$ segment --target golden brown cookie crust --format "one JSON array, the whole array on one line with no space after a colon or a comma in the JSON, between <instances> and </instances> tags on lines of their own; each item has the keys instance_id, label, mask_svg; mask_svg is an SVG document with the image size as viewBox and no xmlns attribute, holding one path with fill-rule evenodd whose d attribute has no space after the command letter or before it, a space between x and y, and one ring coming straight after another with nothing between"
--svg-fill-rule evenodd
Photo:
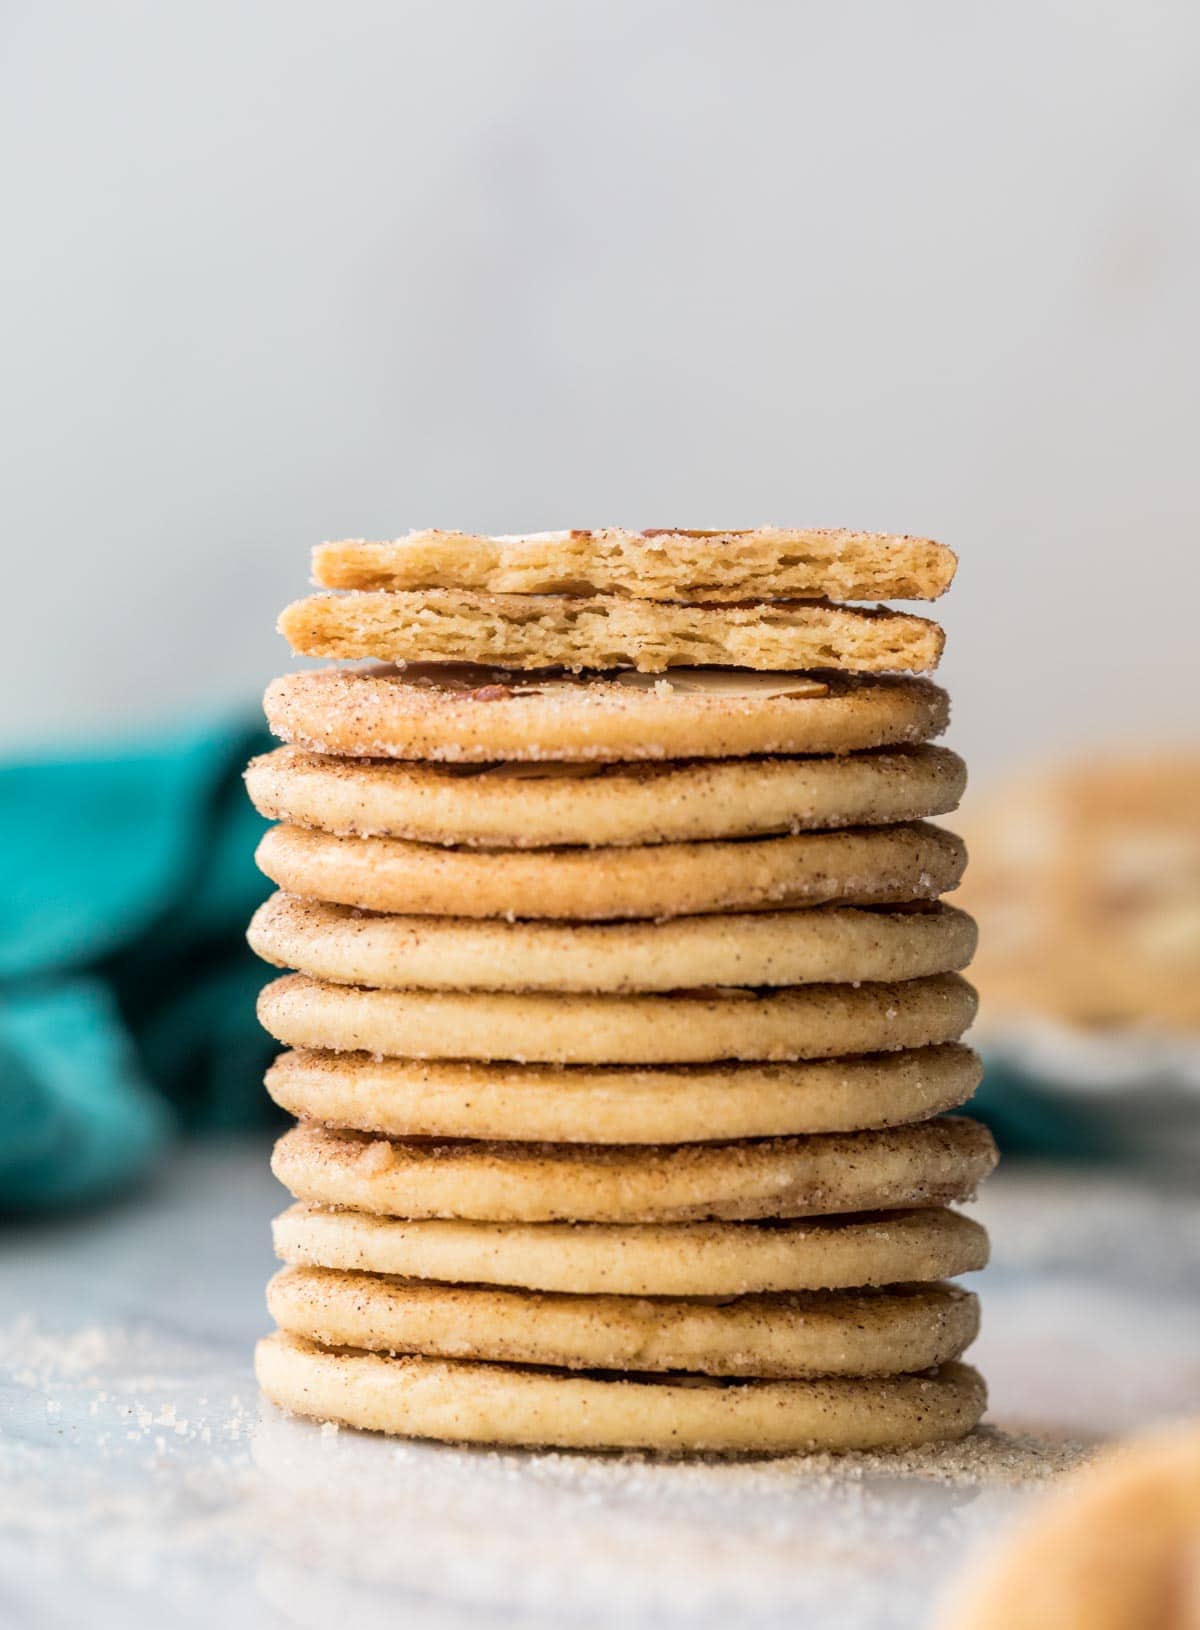
<instances>
[{"instance_id":1,"label":"golden brown cookie crust","mask_svg":"<svg viewBox=\"0 0 1200 1630\"><path fill-rule=\"evenodd\" d=\"M960 1107L977 1090L981 1061L968 1047L949 1044L882 1055L783 1065L768 1064L617 1069L415 1061L313 1051L285 1052L269 1069L265 1084L274 1101L293 1115L327 1125L400 1137L600 1143L675 1143L857 1130L911 1123Z\"/></svg>"},{"instance_id":2,"label":"golden brown cookie crust","mask_svg":"<svg viewBox=\"0 0 1200 1630\"><path fill-rule=\"evenodd\" d=\"M931 682L915 678L745 674L726 670L678 669L654 682L634 673L606 676L516 675L509 671L458 664L411 664L406 668L304 671L283 676L268 686L264 704L270 728L282 740L324 755L452 762L635 762L671 759L708 759L763 754L841 754L875 747L920 744L943 733L950 717L947 694Z\"/></svg>"},{"instance_id":3,"label":"golden brown cookie crust","mask_svg":"<svg viewBox=\"0 0 1200 1630\"><path fill-rule=\"evenodd\" d=\"M452 1057L464 1060L510 1059L518 1062L578 1064L704 1063L722 1060L783 1061L891 1051L958 1040L975 1017L976 999L972 987L956 974L892 983L795 987L765 995L741 990L644 995L510 994L368 990L288 975L269 984L259 996L258 1018L271 1035L288 1046L367 1052L413 1059Z\"/></svg>"},{"instance_id":4,"label":"golden brown cookie crust","mask_svg":"<svg viewBox=\"0 0 1200 1630\"><path fill-rule=\"evenodd\" d=\"M303 1124L284 1134L275 1145L271 1170L297 1199L391 1216L464 1218L521 1222L585 1221L639 1223L816 1216L953 1203L970 1198L997 1161L994 1142L984 1125L963 1117L948 1117L888 1130L728 1143L621 1146L405 1141Z\"/></svg>"},{"instance_id":5,"label":"golden brown cookie crust","mask_svg":"<svg viewBox=\"0 0 1200 1630\"><path fill-rule=\"evenodd\" d=\"M947 545L923 538L829 526L749 526L732 531L700 531L663 525L646 532L606 525L596 530L546 531L491 537L470 531L415 531L381 544L354 538L313 548L313 582L324 588L462 588L500 595L625 595L637 600L725 601L730 600L935 600L951 586L957 560Z\"/></svg>"},{"instance_id":6,"label":"golden brown cookie crust","mask_svg":"<svg viewBox=\"0 0 1200 1630\"><path fill-rule=\"evenodd\" d=\"M583 529L501 536L438 530L415 531L392 541L346 540L322 544L313 551L313 581L330 589L405 589L456 588L496 594L611 594L651 600L702 602L823 597L839 600L936 599L950 586L957 563L953 551L927 538L840 529L762 527L721 531L685 529Z\"/></svg>"},{"instance_id":7,"label":"golden brown cookie crust","mask_svg":"<svg viewBox=\"0 0 1200 1630\"><path fill-rule=\"evenodd\" d=\"M286 1262L461 1283L506 1285L576 1293L721 1297L760 1292L845 1288L934 1281L983 1268L988 1260L987 1232L971 1218L943 1207L765 1223L719 1222L662 1224L504 1223L439 1219L404 1220L297 1201L273 1222L275 1252Z\"/></svg>"},{"instance_id":8,"label":"golden brown cookie crust","mask_svg":"<svg viewBox=\"0 0 1200 1630\"><path fill-rule=\"evenodd\" d=\"M976 938L972 919L943 904L918 911L887 911L828 906L799 911L716 914L654 922L595 923L523 922L365 914L350 907L276 894L260 907L247 932L250 945L265 961L335 983L412 990L621 992L686 990L714 986L766 987L821 982L896 981L959 970L970 961Z\"/></svg>"},{"instance_id":9,"label":"golden brown cookie crust","mask_svg":"<svg viewBox=\"0 0 1200 1630\"><path fill-rule=\"evenodd\" d=\"M321 1345L380 1352L585 1369L688 1372L720 1376L783 1377L891 1375L928 1369L961 1356L979 1332L978 1298L958 1287L941 1284L834 1293L808 1292L740 1297L717 1303L687 1299L596 1296L443 1284L313 1267L285 1267L268 1284L267 1308L281 1330Z\"/></svg>"},{"instance_id":10,"label":"golden brown cookie crust","mask_svg":"<svg viewBox=\"0 0 1200 1630\"><path fill-rule=\"evenodd\" d=\"M258 1343L255 1373L268 1399L291 1412L398 1435L461 1442L599 1449L647 1449L668 1452L768 1452L897 1448L964 1436L978 1422L987 1404L982 1378L971 1367L953 1362L928 1375L883 1378L780 1381L653 1380L588 1376L518 1366L420 1358L399 1358L319 1347L278 1332Z\"/></svg>"},{"instance_id":11,"label":"golden brown cookie crust","mask_svg":"<svg viewBox=\"0 0 1200 1630\"><path fill-rule=\"evenodd\" d=\"M967 859L961 839L927 822L902 825L742 840L738 842L648 845L612 849L568 848L548 850L482 851L413 843L404 839L343 837L299 826L274 826L262 837L256 857L260 869L288 894L372 911L448 917L582 920L657 919L750 908L820 905L833 901L866 906L931 901L958 885Z\"/></svg>"},{"instance_id":12,"label":"golden brown cookie crust","mask_svg":"<svg viewBox=\"0 0 1200 1630\"><path fill-rule=\"evenodd\" d=\"M346 836L405 838L416 842L500 849L676 843L905 822L950 812L957 806L967 780L964 762L947 748L930 746L819 758L777 758L611 766L597 763L464 766L337 758L285 746L252 761L245 775L254 806L268 818Z\"/></svg>"},{"instance_id":13,"label":"golden brown cookie crust","mask_svg":"<svg viewBox=\"0 0 1200 1630\"><path fill-rule=\"evenodd\" d=\"M286 607L277 626L296 654L325 658L395 662L469 662L537 670L553 664L575 671L631 667L641 673L659 673L678 666L721 665L771 671L834 669L854 673L925 673L937 667L944 643L943 630L929 620L882 609L852 609L817 600L699 607L610 597L482 595L460 590L432 589L420 591L360 591L312 596Z\"/></svg>"}]
</instances>

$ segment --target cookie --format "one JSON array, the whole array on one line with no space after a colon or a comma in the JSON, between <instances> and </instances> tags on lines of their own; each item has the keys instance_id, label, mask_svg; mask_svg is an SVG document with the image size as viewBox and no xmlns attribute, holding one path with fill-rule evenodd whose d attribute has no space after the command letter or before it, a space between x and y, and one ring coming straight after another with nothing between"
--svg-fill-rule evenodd
<instances>
[{"instance_id":1,"label":"cookie","mask_svg":"<svg viewBox=\"0 0 1200 1630\"><path fill-rule=\"evenodd\" d=\"M880 609L851 609L817 600L698 607L607 597L484 595L449 588L419 591L362 591L310 597L286 607L277 625L295 653L307 656L397 662L469 662L532 670L557 665L573 671L631 667L642 673L659 673L676 666L721 665L773 671L832 669L861 673L926 672L937 666L945 639L941 628L926 619Z\"/></svg>"},{"instance_id":2,"label":"cookie","mask_svg":"<svg viewBox=\"0 0 1200 1630\"><path fill-rule=\"evenodd\" d=\"M715 1380L697 1377L651 1380L419 1357L398 1358L319 1346L279 1332L258 1343L255 1374L267 1398L289 1411L365 1429L445 1441L569 1448L647 1449L669 1452L769 1452L898 1448L964 1436L980 1420L987 1403L982 1378L971 1367L952 1362L927 1375L864 1379L832 1378L802 1381Z\"/></svg>"},{"instance_id":3,"label":"cookie","mask_svg":"<svg viewBox=\"0 0 1200 1630\"><path fill-rule=\"evenodd\" d=\"M285 746L252 761L245 778L252 801L265 817L349 837L395 837L425 843L499 849L675 843L904 822L953 811L962 795L967 774L962 760L948 749L932 746L823 758L779 758L610 766L597 763L450 765L340 759Z\"/></svg>"},{"instance_id":4,"label":"cookie","mask_svg":"<svg viewBox=\"0 0 1200 1630\"><path fill-rule=\"evenodd\" d=\"M465 1218L492 1221L672 1222L814 1216L950 1203L970 1198L997 1160L993 1141L985 1126L964 1117L950 1117L887 1130L727 1143L628 1146L402 1141L304 1124L285 1133L275 1145L271 1170L297 1199L391 1216Z\"/></svg>"},{"instance_id":5,"label":"cookie","mask_svg":"<svg viewBox=\"0 0 1200 1630\"><path fill-rule=\"evenodd\" d=\"M608 924L480 921L470 918L365 915L351 908L277 894L258 909L248 932L249 943L265 961L335 983L407 989L614 991L671 991L716 985L775 986L811 982L900 980L961 969L969 962L976 941L973 920L949 906L919 911L868 911L834 905L801 911L698 916L654 923L634 922Z\"/></svg>"},{"instance_id":6,"label":"cookie","mask_svg":"<svg viewBox=\"0 0 1200 1630\"><path fill-rule=\"evenodd\" d=\"M1200 1619L1200 1421L1192 1420L1159 1430L1109 1450L1034 1505L1031 1515L994 1558L972 1568L939 1622L949 1630L1133 1630L1194 1630Z\"/></svg>"},{"instance_id":7,"label":"cookie","mask_svg":"<svg viewBox=\"0 0 1200 1630\"><path fill-rule=\"evenodd\" d=\"M977 1055L962 1045L949 1045L821 1062L619 1069L415 1061L353 1053L301 1051L282 1054L268 1071L265 1084L274 1101L293 1115L335 1127L378 1132L389 1136L598 1143L675 1143L865 1129L915 1122L963 1105L977 1089L982 1069Z\"/></svg>"},{"instance_id":8,"label":"cookie","mask_svg":"<svg viewBox=\"0 0 1200 1630\"><path fill-rule=\"evenodd\" d=\"M274 1220L274 1250L285 1262L460 1283L510 1285L550 1291L645 1296L725 1297L761 1292L843 1288L934 1281L983 1268L988 1260L988 1235L978 1223L945 1207L779 1222L718 1222L673 1224L503 1223L438 1219L404 1220L298 1202Z\"/></svg>"},{"instance_id":9,"label":"cookie","mask_svg":"<svg viewBox=\"0 0 1200 1630\"><path fill-rule=\"evenodd\" d=\"M464 588L493 595L624 595L635 600L729 601L734 600L936 600L951 586L957 560L947 545L925 538L821 526L751 526L732 531L697 531L668 525L641 532L609 525L594 531L542 531L490 538L470 531L415 531L384 544L352 539L313 548L313 582L324 588Z\"/></svg>"},{"instance_id":10,"label":"cookie","mask_svg":"<svg viewBox=\"0 0 1200 1630\"><path fill-rule=\"evenodd\" d=\"M1018 781L976 801L971 818L979 837L979 863L971 869L971 894L988 925L980 977L987 989L989 1020L1047 1016L1083 1027L1154 1025L1191 1034L1200 1028L1200 756L1193 747L1165 755L1104 759L1049 771L1026 771Z\"/></svg>"},{"instance_id":11,"label":"cookie","mask_svg":"<svg viewBox=\"0 0 1200 1630\"><path fill-rule=\"evenodd\" d=\"M439 530L417 531L386 543L352 540L326 543L313 550L313 582L334 589L462 589L492 594L609 594L656 601L713 602L829 597L837 600L936 599L950 586L957 563L953 551L926 538L822 528L800 529L763 527L722 531L679 529L630 530L614 528L493 536Z\"/></svg>"},{"instance_id":12,"label":"cookie","mask_svg":"<svg viewBox=\"0 0 1200 1630\"><path fill-rule=\"evenodd\" d=\"M974 989L955 973L894 983L807 986L764 994L738 989L637 996L436 992L368 990L288 975L268 985L260 995L257 1015L270 1034L288 1046L366 1052L410 1058L505 1059L535 1063L701 1063L722 1060L793 1060L895 1050L957 1040L971 1024L977 1007Z\"/></svg>"},{"instance_id":13,"label":"cookie","mask_svg":"<svg viewBox=\"0 0 1200 1630\"><path fill-rule=\"evenodd\" d=\"M944 1284L846 1292L809 1292L748 1296L714 1303L689 1299L595 1296L443 1284L313 1267L286 1267L269 1282L267 1309L281 1330L322 1345L456 1359L477 1359L578 1369L690 1372L718 1376L780 1377L889 1375L927 1369L960 1356L978 1335L978 1303L974 1294Z\"/></svg>"},{"instance_id":14,"label":"cookie","mask_svg":"<svg viewBox=\"0 0 1200 1630\"><path fill-rule=\"evenodd\" d=\"M604 849L480 851L414 843L404 839L342 837L304 827L274 826L264 836L255 855L260 869L287 893L373 911L457 917L587 920L667 918L742 908L820 904L835 900L862 905L882 905L934 899L959 883L967 857L959 838L927 822L913 824L715 843L673 844Z\"/></svg>"},{"instance_id":15,"label":"cookie","mask_svg":"<svg viewBox=\"0 0 1200 1630\"><path fill-rule=\"evenodd\" d=\"M950 717L946 692L926 680L738 673L719 669L677 669L658 681L629 672L607 676L515 675L509 671L461 665L411 665L403 671L380 666L363 672L332 669L288 674L270 684L263 702L271 731L283 740L321 754L475 763L495 761L637 762L645 760L740 757L756 754L839 754L878 747L922 743L943 733Z\"/></svg>"}]
</instances>

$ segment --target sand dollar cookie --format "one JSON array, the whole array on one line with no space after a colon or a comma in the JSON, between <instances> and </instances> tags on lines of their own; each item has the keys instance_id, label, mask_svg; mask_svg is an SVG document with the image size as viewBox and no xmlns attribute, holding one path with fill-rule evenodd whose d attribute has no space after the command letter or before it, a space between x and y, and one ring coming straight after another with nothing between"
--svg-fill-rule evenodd
<instances>
[{"instance_id":1,"label":"sand dollar cookie","mask_svg":"<svg viewBox=\"0 0 1200 1630\"><path fill-rule=\"evenodd\" d=\"M804 986L766 994L737 989L650 995L521 994L368 990L288 975L266 986L257 1004L261 1024L278 1040L290 1046L383 1054L414 1059L452 1057L463 1060L507 1059L534 1063L700 1063L721 1060L794 1060L896 1050L958 1040L974 1018L977 1003L972 987L956 974L893 983Z\"/></svg>"},{"instance_id":2,"label":"sand dollar cookie","mask_svg":"<svg viewBox=\"0 0 1200 1630\"><path fill-rule=\"evenodd\" d=\"M1195 1630L1200 1616L1200 1424L1192 1420L1117 1447L1064 1482L1054 1493L1039 1501L1022 1529L990 1562L978 1567L963 1581L941 1623L949 1630L1150 1630Z\"/></svg>"},{"instance_id":3,"label":"sand dollar cookie","mask_svg":"<svg viewBox=\"0 0 1200 1630\"><path fill-rule=\"evenodd\" d=\"M553 1447L646 1449L664 1451L767 1452L896 1448L964 1436L979 1421L987 1404L983 1380L971 1367L952 1362L926 1375L862 1379L840 1377L801 1381L720 1380L697 1377L651 1380L419 1357L397 1358L321 1346L278 1332L258 1343L255 1374L268 1399L291 1412L371 1430L446 1441Z\"/></svg>"},{"instance_id":4,"label":"sand dollar cookie","mask_svg":"<svg viewBox=\"0 0 1200 1630\"><path fill-rule=\"evenodd\" d=\"M967 859L959 838L925 822L906 825L718 842L593 849L482 851L413 843L403 839L343 837L304 827L274 826L264 836L255 855L260 869L289 894L375 911L459 917L559 918L570 921L670 917L750 907L822 904L835 899L864 906L931 900L958 884Z\"/></svg>"},{"instance_id":5,"label":"sand dollar cookie","mask_svg":"<svg viewBox=\"0 0 1200 1630\"><path fill-rule=\"evenodd\" d=\"M755 987L811 982L900 980L961 969L971 960L976 938L973 920L945 905L911 913L829 906L803 911L750 913L609 924L483 921L470 918L377 915L280 894L265 902L249 925L248 942L266 961L336 983L408 989L611 991L674 990L732 984Z\"/></svg>"},{"instance_id":6,"label":"sand dollar cookie","mask_svg":"<svg viewBox=\"0 0 1200 1630\"><path fill-rule=\"evenodd\" d=\"M604 676L527 675L472 665L412 664L402 670L384 667L355 672L333 669L288 674L269 685L263 705L274 735L319 754L458 762L606 762L737 757L755 754L839 754L878 747L922 743L943 733L949 718L947 693L924 679L856 679L847 675L765 674L707 668L677 669L660 678L627 672Z\"/></svg>"},{"instance_id":7,"label":"sand dollar cookie","mask_svg":"<svg viewBox=\"0 0 1200 1630\"><path fill-rule=\"evenodd\" d=\"M390 662L459 662L496 664L521 670L560 666L572 671L628 668L658 674L676 666L721 665L773 671L828 669L866 673L930 671L937 666L945 639L941 628L929 620L883 609L854 609L817 600L698 607L607 596L495 595L436 588L418 591L360 591L312 596L286 607L277 626L297 654L338 659L369 659Z\"/></svg>"},{"instance_id":8,"label":"sand dollar cookie","mask_svg":"<svg viewBox=\"0 0 1200 1630\"><path fill-rule=\"evenodd\" d=\"M757 1292L842 1288L940 1280L983 1268L989 1259L986 1230L966 1216L942 1207L794 1221L649 1224L559 1223L500 1223L446 1219L407 1220L298 1202L274 1220L274 1250L285 1262L461 1283L523 1286L540 1290L642 1296L725 1297Z\"/></svg>"},{"instance_id":9,"label":"sand dollar cookie","mask_svg":"<svg viewBox=\"0 0 1200 1630\"><path fill-rule=\"evenodd\" d=\"M441 1284L314 1267L287 1267L268 1286L267 1307L279 1328L316 1343L380 1352L604 1370L679 1371L722 1376L792 1377L889 1375L927 1369L960 1356L979 1333L976 1296L951 1285L897 1286L888 1289L745 1296L723 1301L539 1293L526 1290Z\"/></svg>"},{"instance_id":10,"label":"sand dollar cookie","mask_svg":"<svg viewBox=\"0 0 1200 1630\"><path fill-rule=\"evenodd\" d=\"M960 1116L886 1130L740 1142L680 1145L604 1146L393 1140L304 1124L284 1134L275 1145L271 1170L297 1199L400 1217L458 1217L494 1221L670 1222L812 1216L950 1203L969 1198L997 1161L992 1135L981 1124Z\"/></svg>"},{"instance_id":11,"label":"sand dollar cookie","mask_svg":"<svg viewBox=\"0 0 1200 1630\"><path fill-rule=\"evenodd\" d=\"M640 599L691 602L717 602L825 597L837 600L935 599L950 586L957 562L951 549L926 538L835 529L761 527L726 531L683 529L580 529L500 536L436 530L415 531L385 543L351 540L326 543L313 550L313 581L332 589L403 589L456 588L495 594L614 594Z\"/></svg>"},{"instance_id":12,"label":"sand dollar cookie","mask_svg":"<svg viewBox=\"0 0 1200 1630\"><path fill-rule=\"evenodd\" d=\"M585 763L455 765L368 760L347 761L286 746L252 761L245 775L254 805L268 818L350 837L396 837L423 843L505 849L674 843L905 822L954 810L966 784L964 761L945 747L925 746L834 757L704 761L626 766Z\"/></svg>"},{"instance_id":13,"label":"sand dollar cookie","mask_svg":"<svg viewBox=\"0 0 1200 1630\"><path fill-rule=\"evenodd\" d=\"M619 1069L417 1061L355 1053L303 1051L282 1054L269 1069L265 1083L274 1101L293 1115L336 1127L378 1132L390 1136L599 1143L675 1143L863 1129L910 1123L959 1107L974 1093L982 1072L977 1054L959 1044L887 1054L795 1064L762 1064Z\"/></svg>"}]
</instances>

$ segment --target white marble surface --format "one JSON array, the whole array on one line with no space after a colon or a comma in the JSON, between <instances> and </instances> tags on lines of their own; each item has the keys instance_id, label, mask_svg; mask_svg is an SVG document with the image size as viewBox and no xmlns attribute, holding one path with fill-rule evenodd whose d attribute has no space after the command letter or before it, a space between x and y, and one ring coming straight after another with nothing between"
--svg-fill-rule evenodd
<instances>
[{"instance_id":1,"label":"white marble surface","mask_svg":"<svg viewBox=\"0 0 1200 1630\"><path fill-rule=\"evenodd\" d=\"M266 1171L266 1146L257 1142L194 1150L181 1156L149 1191L103 1213L0 1233L0 1622L9 1630L120 1626L125 1630L307 1626L551 1627L661 1626L918 1627L926 1624L942 1580L1028 1498L1038 1452L1003 1453L986 1439L979 1477L936 1455L907 1476L858 1462L765 1461L726 1465L461 1451L325 1430L258 1407L250 1367L251 1342L265 1327L261 1288L272 1267L265 1223L282 1198ZM986 1331L974 1354L992 1383L994 1422L1052 1438L1101 1435L1197 1407L1200 1386L1200 1202L1152 1181L1013 1171L994 1180L978 1211L993 1229L996 1262L981 1279Z\"/></svg>"}]
</instances>

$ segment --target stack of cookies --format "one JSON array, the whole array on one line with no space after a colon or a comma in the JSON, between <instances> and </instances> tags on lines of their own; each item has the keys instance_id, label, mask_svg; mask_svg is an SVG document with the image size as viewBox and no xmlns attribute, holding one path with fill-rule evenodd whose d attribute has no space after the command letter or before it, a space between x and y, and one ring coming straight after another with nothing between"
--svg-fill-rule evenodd
<instances>
[{"instance_id":1,"label":"stack of cookies","mask_svg":"<svg viewBox=\"0 0 1200 1630\"><path fill-rule=\"evenodd\" d=\"M279 626L299 654L373 663L292 673L268 688L266 715L285 745L249 768L253 802L273 820L258 861L280 890L254 917L250 942L268 962L295 970L263 991L261 1021L287 1048L267 1076L271 1096L300 1121L278 1141L273 1169L297 1201L275 1224L284 1266L268 1292L278 1331L259 1346L258 1373L267 1396L296 1413L404 1435L486 1443L721 1451L894 1448L964 1435L983 1414L984 1384L959 1358L978 1329L975 1296L945 1281L986 1261L984 1231L953 1209L995 1164L989 1133L955 1111L976 1089L979 1061L959 1040L973 1018L973 921L940 899L960 881L963 845L927 819L955 808L965 783L962 761L931 741L947 724L947 696L921 674L937 665L943 633L925 618L840 602L936 597L950 584L955 557L929 540L847 532L762 529L729 533L593 531L492 538L440 531L316 550L318 595L288 607Z\"/></svg>"}]
</instances>

